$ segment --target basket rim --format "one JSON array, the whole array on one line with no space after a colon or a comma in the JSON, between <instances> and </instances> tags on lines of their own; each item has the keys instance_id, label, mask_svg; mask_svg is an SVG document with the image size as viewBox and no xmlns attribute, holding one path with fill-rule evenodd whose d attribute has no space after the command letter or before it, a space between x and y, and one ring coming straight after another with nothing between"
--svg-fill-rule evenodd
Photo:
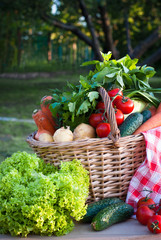
<instances>
[{"instance_id":1,"label":"basket rim","mask_svg":"<svg viewBox=\"0 0 161 240\"><path fill-rule=\"evenodd\" d=\"M94 138L82 139L66 142L57 142L57 143L53 141L54 142L44 142L36 140L34 137L37 131L36 131L34 132L33 132L27 136L26 141L30 144L40 147L52 147L50 146L59 147L66 147L78 146L82 145L81 146L85 145L84 146L94 143L96 144L97 142L100 144L105 142L109 144L119 146L119 143L121 143L128 140L131 141L143 140L144 139L144 135L141 133L140 133L136 135L131 135L123 137L120 137L117 142L114 143L112 140L106 137L104 138Z\"/></svg>"}]
</instances>

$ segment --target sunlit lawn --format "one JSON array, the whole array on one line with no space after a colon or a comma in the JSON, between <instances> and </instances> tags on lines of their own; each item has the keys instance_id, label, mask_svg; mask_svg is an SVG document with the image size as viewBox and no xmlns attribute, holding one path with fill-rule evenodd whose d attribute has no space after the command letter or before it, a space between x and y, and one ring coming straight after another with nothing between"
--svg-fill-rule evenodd
<instances>
[{"instance_id":1,"label":"sunlit lawn","mask_svg":"<svg viewBox=\"0 0 161 240\"><path fill-rule=\"evenodd\" d=\"M23 80L7 79L0 79L0 117L12 117L20 119L32 119L32 114L33 110L40 107L40 101L42 97L46 95L50 95L51 93L50 89L59 88L61 90L67 81L72 82L79 82L79 74L70 74L66 73L65 75L60 74L54 78L48 79L40 78ZM30 148L26 142L26 137L31 133L37 129L36 125L32 123L20 122L8 122L0 121L0 161L4 160L5 158L9 156L16 151L25 151L32 152L31 148Z\"/></svg>"}]
</instances>

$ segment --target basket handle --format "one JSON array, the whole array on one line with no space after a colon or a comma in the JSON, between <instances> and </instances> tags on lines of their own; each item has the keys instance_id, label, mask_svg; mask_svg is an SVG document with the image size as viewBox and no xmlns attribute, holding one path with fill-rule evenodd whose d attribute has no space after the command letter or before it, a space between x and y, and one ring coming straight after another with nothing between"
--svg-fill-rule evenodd
<instances>
[{"instance_id":1,"label":"basket handle","mask_svg":"<svg viewBox=\"0 0 161 240\"><path fill-rule=\"evenodd\" d=\"M111 129L111 131L109 135L108 134L108 138L110 138L114 143L118 141L120 137L120 130L118 128L115 115L115 111L112 105L112 103L109 96L107 92L103 87L99 87L98 90L99 94L100 94L105 105L105 110L106 108L107 115Z\"/></svg>"}]
</instances>

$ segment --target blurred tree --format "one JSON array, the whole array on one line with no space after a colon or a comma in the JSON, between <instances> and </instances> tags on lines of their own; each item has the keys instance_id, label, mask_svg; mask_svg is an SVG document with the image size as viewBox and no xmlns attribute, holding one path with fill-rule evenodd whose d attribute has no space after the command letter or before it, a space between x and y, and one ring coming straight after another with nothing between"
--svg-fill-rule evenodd
<instances>
[{"instance_id":1,"label":"blurred tree","mask_svg":"<svg viewBox=\"0 0 161 240\"><path fill-rule=\"evenodd\" d=\"M141 58L146 64L153 63L161 58L161 1L155 0L130 0L132 1L124 0L78 0L74 1L64 0L20 0L22 1L16 0L13 1L9 0L1 0L0 5L0 11L4 13L13 13L16 11L18 18L19 24L17 24L17 28L18 36L20 36L20 32L24 22L34 26L34 24L42 24L41 20L46 23L50 31L54 31L69 32L76 36L83 41L93 49L95 59L101 60L100 50L104 52L112 51L114 58L118 58L128 53L133 58ZM54 4L56 10L53 14L51 10Z\"/></svg>"},{"instance_id":2,"label":"blurred tree","mask_svg":"<svg viewBox=\"0 0 161 240\"><path fill-rule=\"evenodd\" d=\"M131 0L132 1L124 0L78 0L71 3L69 0L55 0L54 2L57 10L54 15L49 12L42 11L41 18L55 27L70 31L87 44L92 47L96 58L101 60L100 49L104 52L112 51L114 59L127 53L133 58L140 58L144 59L144 63L152 63L158 60L161 56L161 10L161 1L155 0Z\"/></svg>"}]
</instances>

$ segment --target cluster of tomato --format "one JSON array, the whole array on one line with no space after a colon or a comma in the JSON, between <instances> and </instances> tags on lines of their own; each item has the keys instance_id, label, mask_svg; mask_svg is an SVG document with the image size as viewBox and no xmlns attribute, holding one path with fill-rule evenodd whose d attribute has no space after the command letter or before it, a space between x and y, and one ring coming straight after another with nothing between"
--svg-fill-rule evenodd
<instances>
[{"instance_id":1,"label":"cluster of tomato","mask_svg":"<svg viewBox=\"0 0 161 240\"><path fill-rule=\"evenodd\" d=\"M137 220L143 225L147 226L147 227L151 232L156 234L161 233L161 203L156 204L150 197L146 196L147 197L142 197L137 203L137 207L136 216Z\"/></svg>"},{"instance_id":2,"label":"cluster of tomato","mask_svg":"<svg viewBox=\"0 0 161 240\"><path fill-rule=\"evenodd\" d=\"M108 91L107 92L112 102L112 104L115 110L115 114L116 120L118 126L122 124L124 120L124 114L128 114L132 112L134 108L134 104L132 100L130 98L123 96L123 95L122 91L118 88L113 89ZM91 114L89 118L89 124L95 128L96 128L96 130L97 136L101 138L106 137L108 136L111 130L110 125L108 122L108 118L106 113L105 108L104 102L100 101L97 104L96 109L97 111L96 112Z\"/></svg>"}]
</instances>

